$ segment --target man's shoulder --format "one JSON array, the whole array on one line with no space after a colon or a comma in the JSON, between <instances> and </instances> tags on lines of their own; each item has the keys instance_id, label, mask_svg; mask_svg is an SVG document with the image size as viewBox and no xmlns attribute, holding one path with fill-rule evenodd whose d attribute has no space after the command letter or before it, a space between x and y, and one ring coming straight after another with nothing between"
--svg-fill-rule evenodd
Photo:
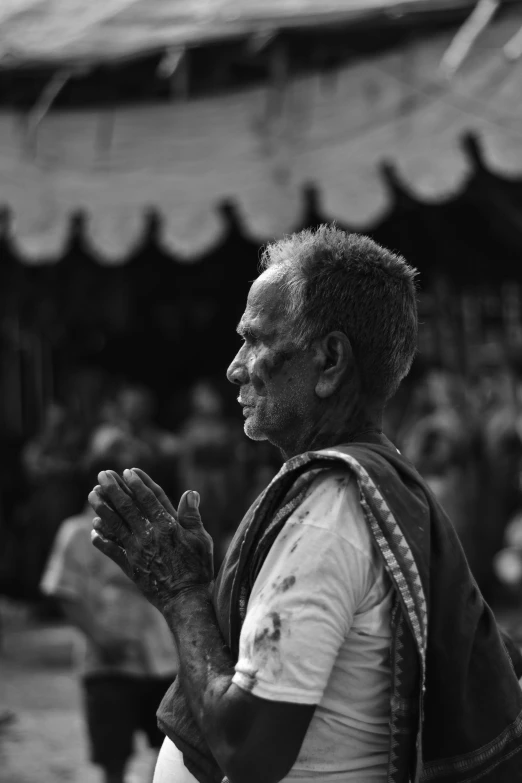
<instances>
[{"instance_id":1,"label":"man's shoulder","mask_svg":"<svg viewBox=\"0 0 522 783\"><path fill-rule=\"evenodd\" d=\"M342 496L346 493L353 494L357 492L357 480L355 474L350 470L348 466L340 465L336 465L324 469L311 481L307 495L308 498L313 497L317 499L327 496L336 495Z\"/></svg>"},{"instance_id":2,"label":"man's shoulder","mask_svg":"<svg viewBox=\"0 0 522 783\"><path fill-rule=\"evenodd\" d=\"M353 472L341 465L323 471L314 478L304 499L289 522L297 521L302 524L322 528L325 532L333 535L360 549L366 553L371 550L369 528L364 516L357 479Z\"/></svg>"}]
</instances>

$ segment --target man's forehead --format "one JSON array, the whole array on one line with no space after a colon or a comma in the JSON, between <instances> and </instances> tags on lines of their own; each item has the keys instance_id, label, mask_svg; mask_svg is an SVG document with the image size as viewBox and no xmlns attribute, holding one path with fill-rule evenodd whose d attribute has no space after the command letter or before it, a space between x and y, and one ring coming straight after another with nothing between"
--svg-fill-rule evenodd
<instances>
[{"instance_id":1,"label":"man's forehead","mask_svg":"<svg viewBox=\"0 0 522 783\"><path fill-rule=\"evenodd\" d=\"M247 299L245 310L240 322L240 326L247 325L254 321L267 323L280 318L284 311L284 296L279 285L280 277L270 273L271 270L267 270L254 281L250 289Z\"/></svg>"}]
</instances>

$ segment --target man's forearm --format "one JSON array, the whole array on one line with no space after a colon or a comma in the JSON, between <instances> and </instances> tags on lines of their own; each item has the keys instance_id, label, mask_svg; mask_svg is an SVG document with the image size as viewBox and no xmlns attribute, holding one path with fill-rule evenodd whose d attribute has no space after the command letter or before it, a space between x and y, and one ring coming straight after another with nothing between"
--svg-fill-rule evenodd
<instances>
[{"instance_id":1,"label":"man's forearm","mask_svg":"<svg viewBox=\"0 0 522 783\"><path fill-rule=\"evenodd\" d=\"M207 587L182 593L163 613L176 641L180 662L180 674L183 680L184 689L196 721L205 734L209 723L209 719L230 687L234 670L234 663L229 649L220 631L211 598Z\"/></svg>"},{"instance_id":2,"label":"man's forearm","mask_svg":"<svg viewBox=\"0 0 522 783\"><path fill-rule=\"evenodd\" d=\"M218 762L223 762L226 755L238 744L248 731L250 722L245 720L244 704L237 701L231 691L234 663L232 656L219 628L209 592L206 588L189 591L181 595L165 609L163 613L176 640L180 661L179 675L194 718Z\"/></svg>"}]
</instances>

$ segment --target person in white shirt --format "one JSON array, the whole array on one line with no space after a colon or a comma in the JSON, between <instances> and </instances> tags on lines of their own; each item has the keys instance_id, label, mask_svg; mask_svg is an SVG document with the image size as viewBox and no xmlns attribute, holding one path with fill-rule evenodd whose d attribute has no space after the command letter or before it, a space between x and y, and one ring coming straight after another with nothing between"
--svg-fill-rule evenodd
<instances>
[{"instance_id":1,"label":"person in white shirt","mask_svg":"<svg viewBox=\"0 0 522 783\"><path fill-rule=\"evenodd\" d=\"M178 666L176 646L165 620L114 562L104 556L91 545L93 511L88 505L81 513L64 520L57 533L40 586L43 593L58 600L68 621L80 631L77 659L78 670L81 681L91 761L101 769L105 783L123 783L127 766L134 751L134 740L137 732L144 733L151 747L158 749L164 740L156 722L156 711L166 690L176 677Z\"/></svg>"}]
</instances>

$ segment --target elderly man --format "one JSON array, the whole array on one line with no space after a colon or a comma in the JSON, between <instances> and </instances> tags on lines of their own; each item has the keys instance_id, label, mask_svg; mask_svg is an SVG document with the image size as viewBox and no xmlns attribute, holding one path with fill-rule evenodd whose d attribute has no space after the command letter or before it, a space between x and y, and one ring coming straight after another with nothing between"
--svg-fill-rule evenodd
<instances>
[{"instance_id":1,"label":"elderly man","mask_svg":"<svg viewBox=\"0 0 522 783\"><path fill-rule=\"evenodd\" d=\"M252 285L238 331L243 343L227 374L238 387L248 437L277 445L287 461L241 522L215 583L212 572L212 545L199 517L197 492L185 492L176 511L160 488L141 471L103 472L89 499L97 513L92 543L120 565L165 617L175 637L180 657L180 674L163 701L158 716L166 737L156 769L156 783L220 782L225 776L233 783L336 781L373 783L419 781L511 783L522 778L522 694L515 671L493 617L475 585L453 528L420 476L381 433L382 409L409 370L415 352L417 325L414 271L399 257L366 238L324 226L315 232L305 231L267 246L263 257L264 271Z\"/></svg>"}]
</instances>

